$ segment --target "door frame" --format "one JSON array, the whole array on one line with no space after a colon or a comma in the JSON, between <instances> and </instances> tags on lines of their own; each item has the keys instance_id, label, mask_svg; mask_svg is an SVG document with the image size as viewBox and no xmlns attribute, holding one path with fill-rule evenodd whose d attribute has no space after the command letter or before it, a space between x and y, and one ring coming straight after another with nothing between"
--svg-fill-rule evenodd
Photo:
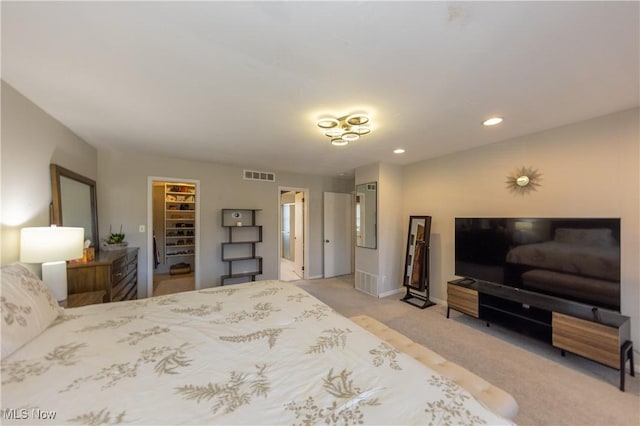
<instances>
[{"instance_id":1,"label":"door frame","mask_svg":"<svg viewBox=\"0 0 640 426\"><path fill-rule=\"evenodd\" d=\"M168 177L148 176L147 185L147 254L147 297L153 296L153 263L154 259L153 240L153 182L170 182L194 184L196 200L195 207L195 237L194 276L194 282L196 291L200 289L200 217L200 180Z\"/></svg>"},{"instance_id":2,"label":"door frame","mask_svg":"<svg viewBox=\"0 0 640 426\"><path fill-rule=\"evenodd\" d=\"M304 228L303 226L304 240L303 248L304 252L303 260L304 264L303 279L309 280L309 206L309 188L303 188L284 186L278 186L277 197L278 225L278 250L277 263L278 279L280 279L281 268L280 261L282 250L282 240L281 242L282 224L281 197L281 192L302 192L304 195L303 212Z\"/></svg>"}]
</instances>

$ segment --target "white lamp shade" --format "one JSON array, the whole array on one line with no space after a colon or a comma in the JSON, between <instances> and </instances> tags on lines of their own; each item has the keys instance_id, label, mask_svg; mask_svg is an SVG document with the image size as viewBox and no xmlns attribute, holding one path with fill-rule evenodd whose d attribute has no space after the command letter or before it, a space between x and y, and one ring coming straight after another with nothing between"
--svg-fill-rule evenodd
<instances>
[{"instance_id":1,"label":"white lamp shade","mask_svg":"<svg viewBox=\"0 0 640 426\"><path fill-rule=\"evenodd\" d=\"M34 227L22 228L21 233L20 260L26 263L39 263L59 261L64 261L83 257L84 228L76 227L62 227L52 226L50 227Z\"/></svg>"}]
</instances>

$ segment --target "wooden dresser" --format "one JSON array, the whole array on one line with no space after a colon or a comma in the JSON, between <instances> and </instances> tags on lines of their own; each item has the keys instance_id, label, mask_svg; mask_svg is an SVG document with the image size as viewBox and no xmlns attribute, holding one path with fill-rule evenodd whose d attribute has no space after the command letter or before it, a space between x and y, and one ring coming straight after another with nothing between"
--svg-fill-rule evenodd
<instances>
[{"instance_id":1,"label":"wooden dresser","mask_svg":"<svg viewBox=\"0 0 640 426\"><path fill-rule=\"evenodd\" d=\"M70 305L74 307L98 302L99 298L82 296L94 295L98 292L103 292L103 302L137 299L137 276L138 248L128 248L123 250L113 251L101 251L96 254L95 260L87 263L71 264L67 265L67 276L69 300L79 301Z\"/></svg>"}]
</instances>

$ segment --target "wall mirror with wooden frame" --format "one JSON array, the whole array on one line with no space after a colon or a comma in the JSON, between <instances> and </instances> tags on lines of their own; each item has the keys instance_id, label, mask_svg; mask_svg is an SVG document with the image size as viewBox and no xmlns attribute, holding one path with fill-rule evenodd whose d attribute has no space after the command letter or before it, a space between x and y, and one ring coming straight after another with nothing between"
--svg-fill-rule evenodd
<instances>
[{"instance_id":1,"label":"wall mirror with wooden frame","mask_svg":"<svg viewBox=\"0 0 640 426\"><path fill-rule=\"evenodd\" d=\"M97 213L96 186L95 181L72 171L52 163L50 167L52 190L51 225L81 227L85 229L85 240L91 240L91 246L99 250L99 243Z\"/></svg>"}]
</instances>

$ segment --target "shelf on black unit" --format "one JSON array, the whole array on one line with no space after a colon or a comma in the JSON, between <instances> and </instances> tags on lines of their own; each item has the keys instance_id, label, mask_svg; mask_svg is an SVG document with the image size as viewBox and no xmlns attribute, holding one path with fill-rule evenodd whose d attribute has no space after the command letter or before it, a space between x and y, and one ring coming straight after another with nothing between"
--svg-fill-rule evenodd
<instances>
[{"instance_id":1,"label":"shelf on black unit","mask_svg":"<svg viewBox=\"0 0 640 426\"><path fill-rule=\"evenodd\" d=\"M250 278L251 281L255 281L255 277L262 274L262 256L256 256L256 244L262 243L262 226L256 224L256 213L259 209L222 209L222 227L228 229L228 241L221 243L222 248L221 257L223 261L228 263L228 273L221 276L221 285L224 285L226 280L240 278ZM234 262L240 262L242 261L257 261L256 270L251 272L242 272L234 273ZM247 247L238 249L230 254L235 255L235 257L229 257L225 252L225 248L232 246L238 247L243 245ZM240 241L234 241L234 233L236 238L242 237L246 239ZM242 229L246 231L239 231ZM248 240L245 238L252 238Z\"/></svg>"},{"instance_id":2,"label":"shelf on black unit","mask_svg":"<svg viewBox=\"0 0 640 426\"><path fill-rule=\"evenodd\" d=\"M223 261L231 262L236 261L258 260L262 260L262 256L248 256L246 257L226 258L222 258Z\"/></svg>"},{"instance_id":3,"label":"shelf on black unit","mask_svg":"<svg viewBox=\"0 0 640 426\"><path fill-rule=\"evenodd\" d=\"M221 277L223 280L236 278L253 277L254 277L263 273L260 271L255 271L253 272L239 273L227 275L224 275Z\"/></svg>"},{"instance_id":4,"label":"shelf on black unit","mask_svg":"<svg viewBox=\"0 0 640 426\"><path fill-rule=\"evenodd\" d=\"M253 244L263 242L260 240L255 240L251 241L239 241L227 242L223 242L222 245L232 245L249 244Z\"/></svg>"},{"instance_id":5,"label":"shelf on black unit","mask_svg":"<svg viewBox=\"0 0 640 426\"><path fill-rule=\"evenodd\" d=\"M494 306L483 304L479 304L480 308L489 309L495 311L514 317L533 323L546 327L551 327L551 315L549 315L549 320L548 322L541 320L536 319L529 316L519 314L514 312L510 310L502 309Z\"/></svg>"}]
</instances>

